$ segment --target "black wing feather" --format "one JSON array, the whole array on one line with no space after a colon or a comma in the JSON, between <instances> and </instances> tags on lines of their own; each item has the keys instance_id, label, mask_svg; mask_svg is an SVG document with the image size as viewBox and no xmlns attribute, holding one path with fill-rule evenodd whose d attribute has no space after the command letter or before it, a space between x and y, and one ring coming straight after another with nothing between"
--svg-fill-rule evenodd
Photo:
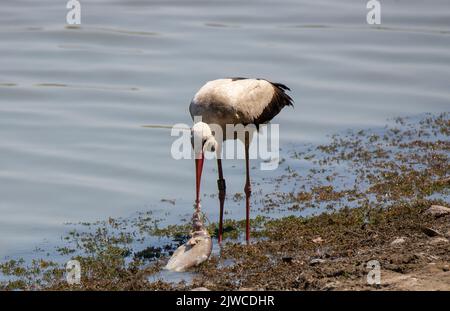
<instances>
[{"instance_id":1,"label":"black wing feather","mask_svg":"<svg viewBox=\"0 0 450 311\"><path fill-rule=\"evenodd\" d=\"M293 99L284 91L290 91L290 88L283 84L279 83L275 83L268 81L274 88L274 94L271 101L269 103L264 109L260 116L256 118L253 122L258 128L260 124L266 123L273 119L285 106L293 106Z\"/></svg>"},{"instance_id":2,"label":"black wing feather","mask_svg":"<svg viewBox=\"0 0 450 311\"><path fill-rule=\"evenodd\" d=\"M253 122L258 129L260 124L266 123L273 119L285 106L293 106L293 100L285 91L291 91L290 88L283 84L279 83L272 82L265 79L256 78L259 80L264 80L268 82L273 86L274 90L274 94L271 100L267 106L266 106L261 115L254 119ZM250 78L240 77L232 77L228 79L235 81L244 80Z\"/></svg>"}]
</instances>

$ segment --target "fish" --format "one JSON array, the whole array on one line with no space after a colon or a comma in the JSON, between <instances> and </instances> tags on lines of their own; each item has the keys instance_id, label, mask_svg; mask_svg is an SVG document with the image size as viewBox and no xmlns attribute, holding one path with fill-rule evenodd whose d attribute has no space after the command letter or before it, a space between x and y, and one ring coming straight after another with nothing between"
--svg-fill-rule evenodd
<instances>
[{"instance_id":1,"label":"fish","mask_svg":"<svg viewBox=\"0 0 450 311\"><path fill-rule=\"evenodd\" d=\"M164 269L177 272L183 272L204 262L209 259L212 251L212 240L210 235L204 227L202 219L199 209L194 212L192 219L193 221L193 230L191 233L191 238L184 244L179 247L173 254L164 268Z\"/></svg>"}]
</instances>

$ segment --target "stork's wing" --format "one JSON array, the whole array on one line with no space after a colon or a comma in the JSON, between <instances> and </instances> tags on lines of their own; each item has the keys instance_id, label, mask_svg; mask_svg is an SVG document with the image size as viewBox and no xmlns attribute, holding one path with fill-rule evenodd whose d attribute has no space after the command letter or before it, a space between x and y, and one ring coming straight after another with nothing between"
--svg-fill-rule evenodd
<instances>
[{"instance_id":1,"label":"stork's wing","mask_svg":"<svg viewBox=\"0 0 450 311\"><path fill-rule=\"evenodd\" d=\"M192 116L197 112L203 114L209 114L215 111L225 117L225 114L233 114L233 121L237 123L258 125L269 121L279 113L283 107L294 104L291 97L284 92L290 88L282 84L278 83L273 83L263 79L251 79L238 77L240 78L233 78L214 80L207 83L198 91L194 98L190 108Z\"/></svg>"},{"instance_id":2,"label":"stork's wing","mask_svg":"<svg viewBox=\"0 0 450 311\"><path fill-rule=\"evenodd\" d=\"M273 83L268 81L272 86L274 90L273 95L271 99L268 104L266 104L263 110L259 116L255 118L253 122L257 127L261 124L266 123L273 119L285 106L293 106L293 99L284 91L291 91L288 87L283 84L277 83Z\"/></svg>"}]
</instances>

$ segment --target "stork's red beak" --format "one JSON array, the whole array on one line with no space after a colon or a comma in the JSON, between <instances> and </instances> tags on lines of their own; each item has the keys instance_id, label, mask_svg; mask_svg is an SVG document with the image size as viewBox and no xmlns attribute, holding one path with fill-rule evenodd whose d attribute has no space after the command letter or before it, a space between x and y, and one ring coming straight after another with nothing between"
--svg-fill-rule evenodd
<instances>
[{"instance_id":1,"label":"stork's red beak","mask_svg":"<svg viewBox=\"0 0 450 311\"><path fill-rule=\"evenodd\" d=\"M202 151L199 157L195 159L196 173L196 207L199 208L200 198L200 189L202 170L203 169L204 155Z\"/></svg>"}]
</instances>

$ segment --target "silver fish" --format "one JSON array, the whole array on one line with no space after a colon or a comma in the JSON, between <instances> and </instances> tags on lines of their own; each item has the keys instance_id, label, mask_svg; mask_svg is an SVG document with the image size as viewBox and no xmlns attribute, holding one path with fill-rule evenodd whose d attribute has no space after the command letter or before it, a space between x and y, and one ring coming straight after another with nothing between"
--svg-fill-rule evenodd
<instances>
[{"instance_id":1,"label":"silver fish","mask_svg":"<svg viewBox=\"0 0 450 311\"><path fill-rule=\"evenodd\" d=\"M204 227L201 218L200 213L198 208L192 217L194 230L191 234L191 238L186 243L182 245L175 251L165 267L165 269L178 272L182 272L192 267L196 266L205 261L209 258L212 251L212 242L211 237L208 232Z\"/></svg>"}]
</instances>

